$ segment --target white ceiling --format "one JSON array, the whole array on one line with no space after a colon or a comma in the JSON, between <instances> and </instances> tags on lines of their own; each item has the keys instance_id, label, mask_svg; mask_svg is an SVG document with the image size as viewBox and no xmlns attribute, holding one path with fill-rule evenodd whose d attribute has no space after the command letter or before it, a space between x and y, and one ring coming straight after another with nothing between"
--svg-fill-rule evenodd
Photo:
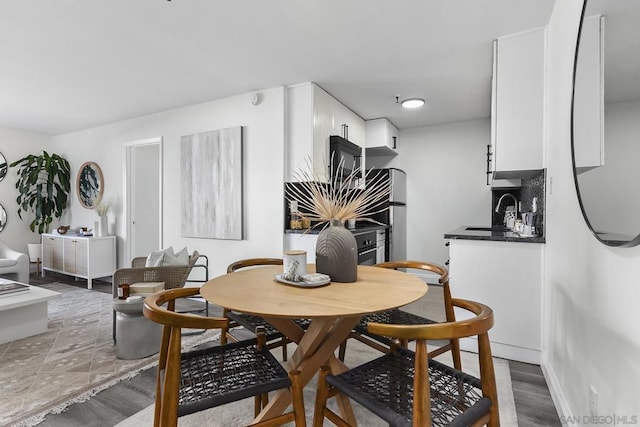
<instances>
[{"instance_id":1,"label":"white ceiling","mask_svg":"<svg viewBox=\"0 0 640 427\"><path fill-rule=\"evenodd\" d=\"M397 127L404 128L489 117L490 104L492 40L498 36L547 25L554 0L306 0L233 1L211 0L0 0L0 126L57 135L152 113L272 87L314 81L365 119L388 117ZM414 111L402 111L394 102L396 93L403 97L424 97L429 105Z\"/></svg>"}]
</instances>

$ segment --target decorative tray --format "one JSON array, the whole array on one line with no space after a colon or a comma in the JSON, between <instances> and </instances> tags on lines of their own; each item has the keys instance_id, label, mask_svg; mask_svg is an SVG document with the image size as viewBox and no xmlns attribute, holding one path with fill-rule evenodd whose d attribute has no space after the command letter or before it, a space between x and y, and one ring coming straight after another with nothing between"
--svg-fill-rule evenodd
<instances>
[{"instance_id":1,"label":"decorative tray","mask_svg":"<svg viewBox=\"0 0 640 427\"><path fill-rule=\"evenodd\" d=\"M310 288L324 286L332 282L328 276L327 279L320 281L293 281L287 280L282 278L282 274L275 275L275 280L281 283L304 288Z\"/></svg>"}]
</instances>

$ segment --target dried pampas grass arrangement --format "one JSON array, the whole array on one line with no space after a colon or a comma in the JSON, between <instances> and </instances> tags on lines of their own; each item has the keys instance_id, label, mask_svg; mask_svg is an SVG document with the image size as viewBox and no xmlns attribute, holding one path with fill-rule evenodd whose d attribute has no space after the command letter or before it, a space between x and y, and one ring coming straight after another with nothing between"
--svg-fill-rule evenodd
<instances>
[{"instance_id":1,"label":"dried pampas grass arrangement","mask_svg":"<svg viewBox=\"0 0 640 427\"><path fill-rule=\"evenodd\" d=\"M297 183L287 183L285 189L286 197L289 202L297 202L298 209L296 213L318 223L327 223L335 219L343 223L347 220L354 219L381 224L369 217L388 208L385 202L389 199L390 189L389 179L372 170L366 173L364 179L367 185L362 185L362 172L361 168L355 168L348 174L343 173L344 159L340 160L337 174L331 173L328 182L322 182L314 172L311 160L307 157L305 167L299 168L292 174Z\"/></svg>"}]
</instances>

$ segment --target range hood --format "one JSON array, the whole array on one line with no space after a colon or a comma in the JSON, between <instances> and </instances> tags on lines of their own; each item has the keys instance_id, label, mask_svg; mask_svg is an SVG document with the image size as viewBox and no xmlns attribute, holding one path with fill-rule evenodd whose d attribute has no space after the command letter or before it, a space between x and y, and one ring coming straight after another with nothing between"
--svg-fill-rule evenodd
<instances>
[{"instance_id":1,"label":"range hood","mask_svg":"<svg viewBox=\"0 0 640 427\"><path fill-rule=\"evenodd\" d=\"M493 179L527 179L532 177L536 175L542 171L542 169L535 170L520 170L498 171L493 171Z\"/></svg>"},{"instance_id":2,"label":"range hood","mask_svg":"<svg viewBox=\"0 0 640 427\"><path fill-rule=\"evenodd\" d=\"M493 171L491 183L492 188L508 188L521 187L522 179L529 179L539 174L543 169L538 170L522 170L500 171Z\"/></svg>"},{"instance_id":3,"label":"range hood","mask_svg":"<svg viewBox=\"0 0 640 427\"><path fill-rule=\"evenodd\" d=\"M521 179L512 178L514 179L497 179L493 178L491 182L491 185L492 189L511 188L517 188L521 187L522 183Z\"/></svg>"},{"instance_id":4,"label":"range hood","mask_svg":"<svg viewBox=\"0 0 640 427\"><path fill-rule=\"evenodd\" d=\"M380 146L378 147L365 147L365 151L367 156L395 156L399 153L391 148L387 146Z\"/></svg>"}]
</instances>

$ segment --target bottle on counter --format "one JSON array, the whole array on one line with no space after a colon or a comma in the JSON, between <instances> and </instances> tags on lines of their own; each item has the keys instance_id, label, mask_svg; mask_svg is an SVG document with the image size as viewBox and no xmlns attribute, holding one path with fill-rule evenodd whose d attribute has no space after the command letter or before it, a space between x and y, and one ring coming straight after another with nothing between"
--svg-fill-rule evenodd
<instances>
[{"instance_id":1,"label":"bottle on counter","mask_svg":"<svg viewBox=\"0 0 640 427\"><path fill-rule=\"evenodd\" d=\"M303 216L301 220L302 222L302 228L305 229L309 229L311 226L311 220L308 218L304 217Z\"/></svg>"},{"instance_id":2,"label":"bottle on counter","mask_svg":"<svg viewBox=\"0 0 640 427\"><path fill-rule=\"evenodd\" d=\"M290 229L295 230L299 230L303 228L302 220L301 216L297 213L291 213L290 225Z\"/></svg>"},{"instance_id":3,"label":"bottle on counter","mask_svg":"<svg viewBox=\"0 0 640 427\"><path fill-rule=\"evenodd\" d=\"M294 200L290 202L289 208L290 220L289 228L293 230L298 230L303 228L301 215L298 212L298 201Z\"/></svg>"}]
</instances>

